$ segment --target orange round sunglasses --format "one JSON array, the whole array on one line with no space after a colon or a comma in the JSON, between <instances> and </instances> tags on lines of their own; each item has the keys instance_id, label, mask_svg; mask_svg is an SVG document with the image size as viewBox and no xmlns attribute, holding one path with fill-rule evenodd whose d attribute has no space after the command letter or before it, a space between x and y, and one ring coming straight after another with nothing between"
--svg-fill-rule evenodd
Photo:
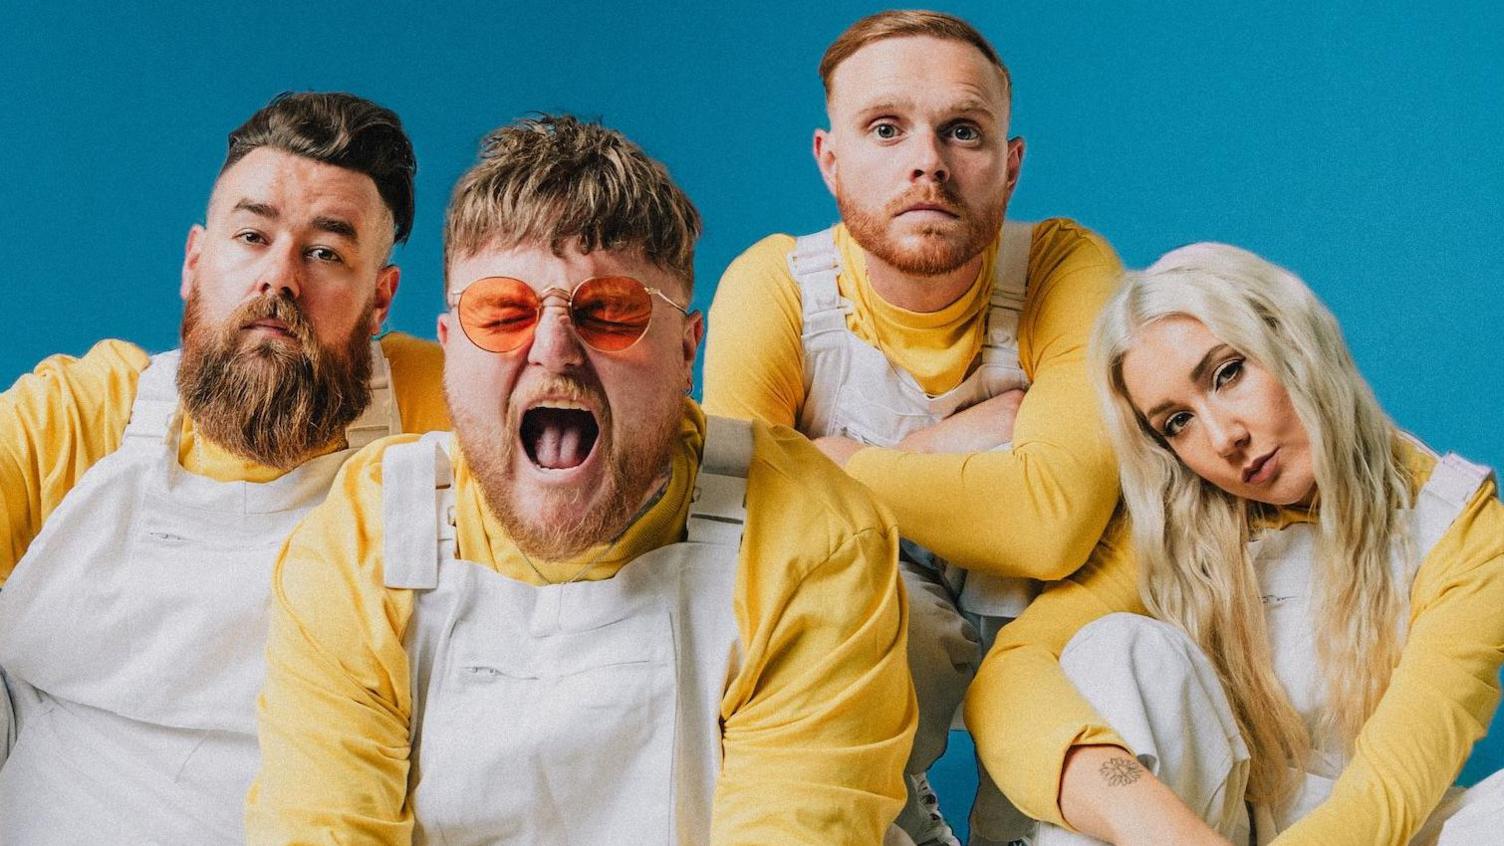
<instances>
[{"instance_id":1,"label":"orange round sunglasses","mask_svg":"<svg viewBox=\"0 0 1504 846\"><path fill-rule=\"evenodd\" d=\"M495 353L505 353L521 348L531 340L542 314L544 298L554 293L567 297L569 318L579 339L588 346L601 352L619 352L629 348L639 341L649 328L653 311L652 296L657 296L682 314L688 315L687 307L681 306L657 288L648 287L635 278L624 276L591 277L579 283L570 291L557 287L548 288L540 294L523 280L500 276L481 278L468 285L457 295L450 294L448 305L457 309L460 325L467 339L480 349Z\"/></svg>"}]
</instances>

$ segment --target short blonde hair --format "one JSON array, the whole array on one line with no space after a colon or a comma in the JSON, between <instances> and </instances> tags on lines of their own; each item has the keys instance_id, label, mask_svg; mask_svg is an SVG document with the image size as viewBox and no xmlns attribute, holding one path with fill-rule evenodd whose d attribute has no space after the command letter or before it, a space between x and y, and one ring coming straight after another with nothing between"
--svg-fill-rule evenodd
<instances>
[{"instance_id":1,"label":"short blonde hair","mask_svg":"<svg viewBox=\"0 0 1504 846\"><path fill-rule=\"evenodd\" d=\"M489 133L482 143L478 161L456 184L449 204L444 235L445 290L449 287L448 270L454 260L491 248L505 249L526 244L546 245L558 255L572 242L583 252L606 250L632 252L683 280L687 293L692 289L694 245L701 232L701 217L687 196L671 179L666 168L617 131L567 115L543 115L514 122Z\"/></svg>"},{"instance_id":2,"label":"short blonde hair","mask_svg":"<svg viewBox=\"0 0 1504 846\"><path fill-rule=\"evenodd\" d=\"M897 37L926 36L970 44L979 50L1002 74L1005 92L1011 93L1011 76L1000 56L987 39L976 29L963 19L946 13L926 10L888 10L862 18L846 29L826 50L819 65L818 71L828 99L831 93L832 77L838 66L857 51L874 42Z\"/></svg>"}]
</instances>

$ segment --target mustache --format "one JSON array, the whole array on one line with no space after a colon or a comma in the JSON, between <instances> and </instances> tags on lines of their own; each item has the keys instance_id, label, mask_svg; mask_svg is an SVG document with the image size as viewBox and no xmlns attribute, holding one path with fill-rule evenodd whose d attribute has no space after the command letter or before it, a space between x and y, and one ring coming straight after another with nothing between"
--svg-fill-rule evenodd
<instances>
[{"instance_id":1,"label":"mustache","mask_svg":"<svg viewBox=\"0 0 1504 846\"><path fill-rule=\"evenodd\" d=\"M949 182L916 184L886 204L884 211L890 217L898 214L907 208L917 204L931 204L943 206L958 214L964 214L967 210L966 205Z\"/></svg>"},{"instance_id":2,"label":"mustache","mask_svg":"<svg viewBox=\"0 0 1504 846\"><path fill-rule=\"evenodd\" d=\"M521 412L537 399L545 397L584 403L597 410L603 430L606 423L610 418L610 408L604 391L598 382L564 374L549 373L530 383L525 390L514 393L510 399L511 413L520 420Z\"/></svg>"},{"instance_id":3,"label":"mustache","mask_svg":"<svg viewBox=\"0 0 1504 846\"><path fill-rule=\"evenodd\" d=\"M223 320L211 323L203 315L203 304L196 288L189 298L182 327L183 355L176 379L182 404L206 438L233 453L271 467L290 469L329 444L363 411L371 399L368 385L372 361L362 327L369 324L370 303L344 342L324 346L296 301L282 294L259 297L240 304ZM295 343L260 343L242 334L246 327L260 320L278 320Z\"/></svg>"},{"instance_id":4,"label":"mustache","mask_svg":"<svg viewBox=\"0 0 1504 846\"><path fill-rule=\"evenodd\" d=\"M285 324L288 332L306 349L315 345L315 338L311 324L295 300L285 293L271 294L244 303L231 314L225 325L241 329L261 320L275 320Z\"/></svg>"}]
</instances>

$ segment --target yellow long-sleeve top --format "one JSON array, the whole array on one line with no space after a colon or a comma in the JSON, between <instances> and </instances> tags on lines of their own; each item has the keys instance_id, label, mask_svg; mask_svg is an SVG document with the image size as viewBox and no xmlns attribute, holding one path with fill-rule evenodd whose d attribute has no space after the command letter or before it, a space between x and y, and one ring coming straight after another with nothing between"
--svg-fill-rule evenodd
<instances>
[{"instance_id":1,"label":"yellow long-sleeve top","mask_svg":"<svg viewBox=\"0 0 1504 846\"><path fill-rule=\"evenodd\" d=\"M713 801L713 844L873 844L902 805L902 768L911 744L917 712L906 660L907 605L897 585L897 533L888 514L796 432L756 424L746 497L747 513L732 603L744 656L721 701L724 758ZM247 829L250 843L408 844L414 821L407 795L412 707L408 657L402 643L415 604L412 591L384 587L381 458L386 447L413 439L403 435L373 444L346 463L327 501L314 510L286 544L275 572L267 677L260 704L261 770L248 798ZM682 538L703 442L705 417L688 400L669 485L661 498L608 551L596 546L567 561L535 561L549 579L564 580L597 555L607 553L585 577L609 579L629 560ZM457 539L460 558L523 582L541 584L491 512L457 447L454 452Z\"/></svg>"},{"instance_id":2,"label":"yellow long-sleeve top","mask_svg":"<svg viewBox=\"0 0 1504 846\"><path fill-rule=\"evenodd\" d=\"M1005 576L1056 580L1080 567L1110 519L1117 497L1116 466L1085 371L1086 342L1095 317L1116 286L1122 267L1104 239L1068 219L1051 219L1035 226L1028 263L1026 295L1019 327L1020 361L1032 384L1017 415L1011 450L964 454L921 454L871 447L855 453L845 468L895 514L902 533L956 564ZM795 239L775 234L753 245L730 265L720 281L710 313L704 374L706 410L713 414L794 426L805 401L801 292L785 261ZM999 242L987 247L976 283L957 301L934 313L915 313L889 304L874 291L867 276L865 253L841 224L834 233L843 268L836 281L841 295L855 306L846 320L851 331L912 375L924 390L936 395L958 385L976 364L982 340Z\"/></svg>"},{"instance_id":3,"label":"yellow long-sleeve top","mask_svg":"<svg viewBox=\"0 0 1504 846\"><path fill-rule=\"evenodd\" d=\"M140 374L150 361L143 349L122 340L103 340L82 357L50 356L0 396L0 544L0 582L9 576L48 517L89 468L119 447L130 416ZM448 415L442 392L442 352L436 343L393 332L380 341L390 365L394 390L404 431L421 432L448 428ZM192 420L184 414L178 460L187 471L221 481L269 482L285 472L233 455L197 434Z\"/></svg>"},{"instance_id":4,"label":"yellow long-sleeve top","mask_svg":"<svg viewBox=\"0 0 1504 846\"><path fill-rule=\"evenodd\" d=\"M1411 587L1408 633L1399 664L1377 709L1360 730L1354 753L1327 800L1275 839L1280 846L1370 846L1377 843L1405 843L1438 804L1477 740L1485 734L1500 697L1498 674L1504 655L1504 514L1493 481L1486 482L1420 564ZM1064 827L1058 795L1066 753L1074 746L1109 744L1130 748L1078 693L1059 667L1060 652L1082 626L1111 612L1146 613L1138 595L1127 520L1119 518L1113 524L1085 568L1048 588L1018 619L1003 629L967 694L966 717L984 763L1013 802L1028 815ZM1402 440L1416 493L1435 467L1436 458ZM1285 508L1274 516L1270 529L1315 519L1311 512Z\"/></svg>"}]
</instances>

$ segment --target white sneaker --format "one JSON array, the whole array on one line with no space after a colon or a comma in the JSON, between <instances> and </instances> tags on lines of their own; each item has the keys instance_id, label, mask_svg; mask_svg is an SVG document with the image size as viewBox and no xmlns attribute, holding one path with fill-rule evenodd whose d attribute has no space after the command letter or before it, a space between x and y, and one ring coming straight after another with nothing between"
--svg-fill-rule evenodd
<instances>
[{"instance_id":1,"label":"white sneaker","mask_svg":"<svg viewBox=\"0 0 1504 846\"><path fill-rule=\"evenodd\" d=\"M926 773L907 774L908 789L907 803L896 821L912 838L918 846L962 846L940 811L938 798L930 785Z\"/></svg>"}]
</instances>

